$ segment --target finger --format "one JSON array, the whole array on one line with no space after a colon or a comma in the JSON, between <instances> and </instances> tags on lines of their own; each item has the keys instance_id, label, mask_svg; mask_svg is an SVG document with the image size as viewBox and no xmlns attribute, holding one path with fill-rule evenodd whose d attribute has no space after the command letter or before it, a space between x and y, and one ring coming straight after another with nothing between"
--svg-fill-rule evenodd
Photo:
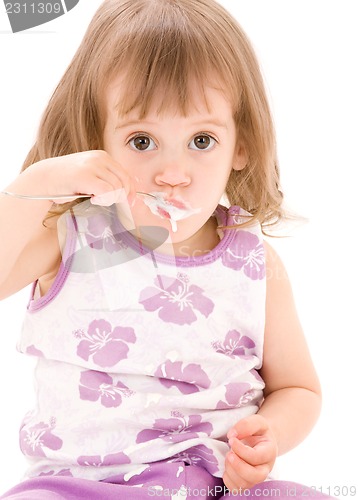
<instances>
[{"instance_id":1,"label":"finger","mask_svg":"<svg viewBox=\"0 0 358 500\"><path fill-rule=\"evenodd\" d=\"M133 196L135 190L133 182L126 170L110 155L105 150L92 150L94 151L84 152L81 157L81 166L86 169L90 167L93 174L97 177L109 183L111 188L106 191L119 189L122 187L125 189L127 196Z\"/></svg>"},{"instance_id":2,"label":"finger","mask_svg":"<svg viewBox=\"0 0 358 500\"><path fill-rule=\"evenodd\" d=\"M106 164L106 166L99 165L95 172L96 178L100 179L108 184L110 188L106 192L110 191L114 191L123 188L127 194L131 191L131 181L128 175L124 172L120 172L116 173L110 168Z\"/></svg>"},{"instance_id":3,"label":"finger","mask_svg":"<svg viewBox=\"0 0 358 500\"><path fill-rule=\"evenodd\" d=\"M249 488L248 487L243 485L247 483L245 482L235 483L235 482L226 471L225 471L222 478L225 486L227 488L234 494L236 495L238 494L242 494L244 489L245 490Z\"/></svg>"},{"instance_id":4,"label":"finger","mask_svg":"<svg viewBox=\"0 0 358 500\"><path fill-rule=\"evenodd\" d=\"M242 419L238 421L235 425L227 434L228 438L235 437L242 439L248 436L256 435L261 434L268 430L268 424L266 419L256 414Z\"/></svg>"},{"instance_id":5,"label":"finger","mask_svg":"<svg viewBox=\"0 0 358 500\"><path fill-rule=\"evenodd\" d=\"M273 444L267 440L262 440L258 442L252 447L242 443L239 439L235 438L231 438L229 441L232 451L239 457L250 465L255 466L267 463L268 464L274 461L276 456Z\"/></svg>"},{"instance_id":6,"label":"finger","mask_svg":"<svg viewBox=\"0 0 358 500\"><path fill-rule=\"evenodd\" d=\"M126 192L127 196L131 198L135 195L135 191L134 184L130 176L116 160L111 156L106 153L106 158L105 162L107 167L112 174L116 176L119 181L120 181Z\"/></svg>"},{"instance_id":7,"label":"finger","mask_svg":"<svg viewBox=\"0 0 358 500\"><path fill-rule=\"evenodd\" d=\"M94 196L91 199L91 203L97 205L106 206L110 206L116 203L123 203L128 200L127 199L127 198L124 188L120 188L120 189L109 191L103 194Z\"/></svg>"},{"instance_id":8,"label":"finger","mask_svg":"<svg viewBox=\"0 0 358 500\"><path fill-rule=\"evenodd\" d=\"M250 488L251 485L243 478L239 476L239 475L228 461L228 455L226 458L224 474L223 475L223 480L225 485L230 491L237 490L242 490Z\"/></svg>"},{"instance_id":9,"label":"finger","mask_svg":"<svg viewBox=\"0 0 358 500\"><path fill-rule=\"evenodd\" d=\"M243 488L250 488L254 485L265 480L269 472L266 467L260 466L254 467L247 463L241 459L233 452L228 452L225 463L225 470L232 483Z\"/></svg>"},{"instance_id":10,"label":"finger","mask_svg":"<svg viewBox=\"0 0 358 500\"><path fill-rule=\"evenodd\" d=\"M96 176L87 177L80 182L81 186L80 192L85 194L89 194L95 196L100 196L106 193L115 191L124 187L121 185L114 185L113 179L111 180L103 178L104 176L100 178Z\"/></svg>"}]
</instances>

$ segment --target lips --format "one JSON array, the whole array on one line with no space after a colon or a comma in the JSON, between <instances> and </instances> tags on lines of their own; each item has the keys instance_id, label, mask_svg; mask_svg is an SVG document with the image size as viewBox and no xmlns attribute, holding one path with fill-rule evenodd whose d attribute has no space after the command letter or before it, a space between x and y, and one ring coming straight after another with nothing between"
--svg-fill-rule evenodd
<instances>
[{"instance_id":1,"label":"lips","mask_svg":"<svg viewBox=\"0 0 358 500\"><path fill-rule=\"evenodd\" d=\"M170 219L171 217L168 211L167 211L161 207L157 207L157 211L158 215L164 218Z\"/></svg>"},{"instance_id":2,"label":"lips","mask_svg":"<svg viewBox=\"0 0 358 500\"><path fill-rule=\"evenodd\" d=\"M188 204L178 199L172 198L166 200L166 203L175 207L179 209L184 210L188 208Z\"/></svg>"},{"instance_id":3,"label":"lips","mask_svg":"<svg viewBox=\"0 0 358 500\"><path fill-rule=\"evenodd\" d=\"M168 198L166 194L161 192L152 192L154 193L149 193L156 197L158 206L163 206L161 207L167 206L169 211L171 208L169 207L174 207L179 210L191 210L191 208L190 204L179 197L170 197Z\"/></svg>"},{"instance_id":4,"label":"lips","mask_svg":"<svg viewBox=\"0 0 358 500\"><path fill-rule=\"evenodd\" d=\"M152 192L150 197L146 197L143 201L153 213L161 218L169 220L173 232L177 232L177 221L184 219L201 211L200 207L195 209L191 207L190 203L178 198L166 198L165 194L161 192Z\"/></svg>"}]
</instances>

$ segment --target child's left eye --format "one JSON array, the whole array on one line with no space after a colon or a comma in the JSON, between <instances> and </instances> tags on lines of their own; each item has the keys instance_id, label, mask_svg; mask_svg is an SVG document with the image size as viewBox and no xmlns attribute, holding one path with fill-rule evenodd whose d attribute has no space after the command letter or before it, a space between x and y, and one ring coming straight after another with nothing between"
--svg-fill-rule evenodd
<instances>
[{"instance_id":1,"label":"child's left eye","mask_svg":"<svg viewBox=\"0 0 358 500\"><path fill-rule=\"evenodd\" d=\"M156 144L154 142L152 138L146 135L136 135L128 141L128 144L134 149L138 151L150 151L155 149L156 148Z\"/></svg>"},{"instance_id":2,"label":"child's left eye","mask_svg":"<svg viewBox=\"0 0 358 500\"><path fill-rule=\"evenodd\" d=\"M193 149L198 151L202 151L209 150L213 148L217 142L214 138L207 134L199 134L192 139L189 144L189 147Z\"/></svg>"}]
</instances>

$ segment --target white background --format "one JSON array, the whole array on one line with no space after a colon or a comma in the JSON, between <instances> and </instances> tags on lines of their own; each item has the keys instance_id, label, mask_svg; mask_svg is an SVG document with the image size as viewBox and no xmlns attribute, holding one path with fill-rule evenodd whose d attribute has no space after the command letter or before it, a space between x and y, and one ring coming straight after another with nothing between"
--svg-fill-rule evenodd
<instances>
[{"instance_id":1,"label":"white background","mask_svg":"<svg viewBox=\"0 0 358 500\"><path fill-rule=\"evenodd\" d=\"M357 427L353 409L356 405L357 299L356 171L357 167L358 74L357 67L358 31L356 25L356 0L222 0L223 4L235 15L251 38L261 63L268 89L276 123L282 182L288 205L301 215L308 217L309 222L291 231L289 237L271 241L282 257L290 274L300 315L323 388L324 402L321 418L315 429L302 445L278 460L281 478L300 482L337 493L332 488L357 485ZM22 33L12 34L2 4L0 10L0 187L4 188L15 177L34 138L42 110L75 51L94 11L100 5L100 0L82 0L72 11L52 22ZM22 416L32 405L32 361L17 353L15 347L29 293L27 289L0 303L1 338L0 347L1 406L0 419L0 493L19 481L26 464L18 449L18 429ZM346 498L346 492L342 489L339 497Z\"/></svg>"}]
</instances>

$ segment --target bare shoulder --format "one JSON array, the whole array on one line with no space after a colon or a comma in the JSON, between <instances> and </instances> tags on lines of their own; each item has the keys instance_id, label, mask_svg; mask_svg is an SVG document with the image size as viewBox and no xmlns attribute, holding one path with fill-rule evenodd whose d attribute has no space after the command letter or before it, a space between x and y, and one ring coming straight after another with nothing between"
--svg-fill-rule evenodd
<instances>
[{"instance_id":1,"label":"bare shoulder","mask_svg":"<svg viewBox=\"0 0 358 500\"><path fill-rule=\"evenodd\" d=\"M279 255L273 247L273 246L269 244L265 239L263 243L265 251L266 262L267 276L267 280L280 279L290 280L289 279L287 272L283 262Z\"/></svg>"},{"instance_id":2,"label":"bare shoulder","mask_svg":"<svg viewBox=\"0 0 358 500\"><path fill-rule=\"evenodd\" d=\"M284 386L319 387L306 340L297 310L289 277L282 260L272 246L265 241L264 243L266 255L267 281L264 349L262 375L266 383L266 391L270 392Z\"/></svg>"},{"instance_id":3,"label":"bare shoulder","mask_svg":"<svg viewBox=\"0 0 358 500\"><path fill-rule=\"evenodd\" d=\"M281 258L272 246L266 241L264 241L266 260L266 273L267 277L266 282L266 320L265 341L269 341L269 337L276 336L279 329L284 328L286 322L291 324L291 331L293 327L297 330L301 329L294 300L291 283L286 269Z\"/></svg>"},{"instance_id":4,"label":"bare shoulder","mask_svg":"<svg viewBox=\"0 0 358 500\"><path fill-rule=\"evenodd\" d=\"M289 277L286 269L281 258L272 246L266 240L264 242L266 262L266 335L273 335L272 330L277 331L277 327L285 318L293 324L298 324L298 319L292 289Z\"/></svg>"}]
</instances>

